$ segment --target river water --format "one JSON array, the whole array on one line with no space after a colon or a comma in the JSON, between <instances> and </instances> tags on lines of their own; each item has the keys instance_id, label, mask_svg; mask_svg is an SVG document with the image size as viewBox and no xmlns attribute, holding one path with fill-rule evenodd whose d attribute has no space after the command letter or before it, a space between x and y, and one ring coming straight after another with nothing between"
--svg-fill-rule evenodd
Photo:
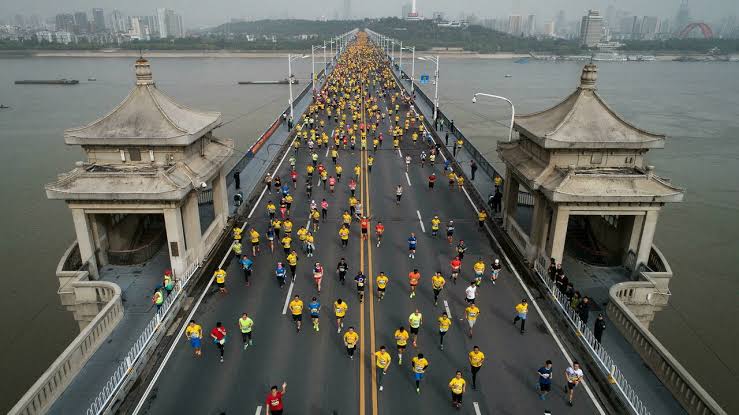
<instances>
[{"instance_id":1,"label":"river water","mask_svg":"<svg viewBox=\"0 0 739 415\"><path fill-rule=\"evenodd\" d=\"M732 356L738 347L739 281L735 271L739 265L739 187L736 177L739 172L739 64L651 62L650 63L602 63L599 67L598 90L612 108L639 127L669 135L665 149L649 151L650 163L655 165L658 173L687 189L686 200L680 204L666 206L660 218L655 242L666 256L674 272L670 305L657 315L651 330L729 412L739 413L739 403L735 396L739 383ZM46 200L42 186L83 158L80 149L63 145L63 130L91 122L111 109L124 98L133 84L132 58L25 58L0 60L0 103L13 108L0 111L0 175L3 179L4 205L0 221L0 254L8 290L0 306L7 338L0 350L0 412L5 412L78 333L76 323L59 302L54 270L61 255L74 238L71 216L63 203ZM501 102L470 103L473 92L487 92L511 98L520 114L545 109L570 93L576 85L582 64L538 62L520 65L507 60L442 58L439 88L441 105L474 144L495 161L495 141L507 136L508 107ZM156 84L180 103L200 109L221 111L227 123L216 134L234 138L241 154L287 105L287 86L237 86L235 81L283 79L286 75L286 59L157 58L151 61ZM48 79L63 77L81 79L81 84L73 87L12 85L17 79ZM309 78L310 62L298 61L293 65L297 78ZM419 61L415 72L433 74L433 68ZM94 82L84 81L91 76L99 79Z\"/></svg>"}]
</instances>

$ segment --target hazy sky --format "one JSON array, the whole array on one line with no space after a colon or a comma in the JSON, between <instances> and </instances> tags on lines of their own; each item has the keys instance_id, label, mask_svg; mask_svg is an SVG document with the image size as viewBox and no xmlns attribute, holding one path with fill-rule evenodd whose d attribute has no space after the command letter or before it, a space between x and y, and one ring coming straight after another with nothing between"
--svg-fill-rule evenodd
<instances>
[{"instance_id":1,"label":"hazy sky","mask_svg":"<svg viewBox=\"0 0 739 415\"><path fill-rule=\"evenodd\" d=\"M83 10L89 11L94 7L101 7L108 12L115 7L128 15L144 15L153 14L156 7L172 8L182 14L187 27L219 24L231 18L275 18L292 17L317 18L323 16L333 18L336 11L340 15L345 0L114 0L0 0L0 15L8 17L17 13L28 14L37 13L43 17L52 16L60 12ZM450 18L457 18L462 13L473 13L481 17L506 16L510 14L536 14L539 22L552 18L558 10L563 9L568 20L573 20L591 8L600 9L603 14L609 5L640 15L655 15L661 17L674 17L681 0L504 0L417 0L418 8L422 15L429 16L436 11L444 12ZM698 19L713 21L728 15L739 15L739 0L690 0L691 15ZM399 16L404 0L352 0L352 14L357 17Z\"/></svg>"}]
</instances>

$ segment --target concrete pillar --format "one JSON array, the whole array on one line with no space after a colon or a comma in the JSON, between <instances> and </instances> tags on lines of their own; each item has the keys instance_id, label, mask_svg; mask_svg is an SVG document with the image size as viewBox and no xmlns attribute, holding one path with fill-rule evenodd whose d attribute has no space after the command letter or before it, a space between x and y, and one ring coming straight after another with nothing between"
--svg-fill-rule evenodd
<instances>
[{"instance_id":1,"label":"concrete pillar","mask_svg":"<svg viewBox=\"0 0 739 415\"><path fill-rule=\"evenodd\" d=\"M194 260L199 262L201 259L202 245L202 235L198 205L197 191L192 191L186 196L185 201L181 208L184 225L185 235L185 239L187 246L187 250L191 252Z\"/></svg>"},{"instance_id":2,"label":"concrete pillar","mask_svg":"<svg viewBox=\"0 0 739 415\"><path fill-rule=\"evenodd\" d=\"M531 231L529 237L529 244L526 249L526 258L531 264L535 260L539 252L539 248L541 244L541 239L543 234L545 235L548 230L546 229L545 225L547 226L545 218L547 213L546 204L546 200L539 192L533 191L534 205L532 219Z\"/></svg>"},{"instance_id":3,"label":"concrete pillar","mask_svg":"<svg viewBox=\"0 0 739 415\"><path fill-rule=\"evenodd\" d=\"M90 224L88 220L88 216L83 209L79 208L72 209L72 214L77 240L82 261L89 261L89 272L92 277L96 279L99 277L97 261L95 254L95 245L91 230Z\"/></svg>"},{"instance_id":4,"label":"concrete pillar","mask_svg":"<svg viewBox=\"0 0 739 415\"><path fill-rule=\"evenodd\" d=\"M517 199L519 184L517 180L513 176L509 168L506 169L506 178L504 184L503 207L503 221L505 229L510 232L510 221L515 219L517 204Z\"/></svg>"},{"instance_id":5,"label":"concrete pillar","mask_svg":"<svg viewBox=\"0 0 739 415\"><path fill-rule=\"evenodd\" d=\"M186 261L186 247L183 223L180 207L168 208L163 211L171 267L175 276L178 277L184 275L187 266Z\"/></svg>"},{"instance_id":6,"label":"concrete pillar","mask_svg":"<svg viewBox=\"0 0 739 415\"><path fill-rule=\"evenodd\" d=\"M633 216L631 234L628 247L627 252L630 250L636 253L638 249L638 246L641 235L644 222L644 215Z\"/></svg>"},{"instance_id":7,"label":"concrete pillar","mask_svg":"<svg viewBox=\"0 0 739 415\"><path fill-rule=\"evenodd\" d=\"M566 236L569 218L570 214L569 209L559 206L554 211L552 222L554 227L552 233L549 243L548 256L551 258L555 258L556 263L560 263L562 262Z\"/></svg>"},{"instance_id":8,"label":"concrete pillar","mask_svg":"<svg viewBox=\"0 0 739 415\"><path fill-rule=\"evenodd\" d=\"M229 215L228 192L225 177L222 169L213 180L213 200L216 219L220 218L220 226L224 227L228 219Z\"/></svg>"},{"instance_id":9,"label":"concrete pillar","mask_svg":"<svg viewBox=\"0 0 739 415\"><path fill-rule=\"evenodd\" d=\"M636 260L636 268L638 269L640 264L646 264L648 260L652 247L653 239L658 218L658 211L647 211L646 215L644 218L644 222L638 248Z\"/></svg>"},{"instance_id":10,"label":"concrete pillar","mask_svg":"<svg viewBox=\"0 0 739 415\"><path fill-rule=\"evenodd\" d=\"M108 258L109 243L108 238L108 231L109 215L99 214L91 214L87 216L90 219L91 229L97 252L98 264L100 266L104 266L109 263Z\"/></svg>"}]
</instances>

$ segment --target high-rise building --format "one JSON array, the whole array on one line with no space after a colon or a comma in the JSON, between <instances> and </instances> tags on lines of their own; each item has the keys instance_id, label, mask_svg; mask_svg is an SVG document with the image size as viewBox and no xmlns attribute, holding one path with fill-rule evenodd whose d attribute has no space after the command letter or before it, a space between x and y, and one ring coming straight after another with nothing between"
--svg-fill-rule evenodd
<instances>
[{"instance_id":1,"label":"high-rise building","mask_svg":"<svg viewBox=\"0 0 739 415\"><path fill-rule=\"evenodd\" d=\"M167 38L168 36L166 16L167 9L161 8L156 8L157 16L156 14L159 30L159 38Z\"/></svg>"},{"instance_id":2,"label":"high-rise building","mask_svg":"<svg viewBox=\"0 0 739 415\"><path fill-rule=\"evenodd\" d=\"M399 16L403 19L406 18L411 11L411 3L404 3L402 6L401 11L401 15Z\"/></svg>"},{"instance_id":3,"label":"high-rise building","mask_svg":"<svg viewBox=\"0 0 739 415\"><path fill-rule=\"evenodd\" d=\"M654 39L656 35L659 31L659 21L658 17L654 16L643 16L640 29L640 33L643 39Z\"/></svg>"},{"instance_id":4,"label":"high-rise building","mask_svg":"<svg viewBox=\"0 0 739 415\"><path fill-rule=\"evenodd\" d=\"M86 12L75 12L74 16L75 24L75 29L74 34L83 34L89 32L89 23Z\"/></svg>"},{"instance_id":5,"label":"high-rise building","mask_svg":"<svg viewBox=\"0 0 739 415\"><path fill-rule=\"evenodd\" d=\"M352 17L351 4L351 0L344 0L343 3L343 18L346 20L350 20Z\"/></svg>"},{"instance_id":6,"label":"high-rise building","mask_svg":"<svg viewBox=\"0 0 739 415\"><path fill-rule=\"evenodd\" d=\"M690 13L688 4L688 0L682 0L677 14L675 20L676 27L674 28L676 32L681 30L690 23Z\"/></svg>"},{"instance_id":7,"label":"high-rise building","mask_svg":"<svg viewBox=\"0 0 739 415\"><path fill-rule=\"evenodd\" d=\"M32 28L34 29L43 28L42 24L41 19L38 14L35 14L31 15L28 21L28 25Z\"/></svg>"},{"instance_id":8,"label":"high-rise building","mask_svg":"<svg viewBox=\"0 0 739 415\"><path fill-rule=\"evenodd\" d=\"M105 31L105 25L104 10L101 8L93 8L92 11L93 24L92 25L94 32L101 32Z\"/></svg>"},{"instance_id":9,"label":"high-rise building","mask_svg":"<svg viewBox=\"0 0 739 415\"><path fill-rule=\"evenodd\" d=\"M555 25L554 21L546 21L544 25L544 29L543 34L546 36L554 36L555 34Z\"/></svg>"},{"instance_id":10,"label":"high-rise building","mask_svg":"<svg viewBox=\"0 0 739 415\"><path fill-rule=\"evenodd\" d=\"M580 29L580 44L589 47L595 47L601 40L603 36L603 18L597 10L589 10L588 15L582 17Z\"/></svg>"},{"instance_id":11,"label":"high-rise building","mask_svg":"<svg viewBox=\"0 0 739 415\"><path fill-rule=\"evenodd\" d=\"M118 10L114 9L111 14L110 18L112 31L115 33L128 33L128 25L126 20L122 13Z\"/></svg>"},{"instance_id":12,"label":"high-rise building","mask_svg":"<svg viewBox=\"0 0 739 415\"><path fill-rule=\"evenodd\" d=\"M529 36L536 34L536 30L535 15L531 14L530 13L527 18L525 30L526 35Z\"/></svg>"},{"instance_id":13,"label":"high-rise building","mask_svg":"<svg viewBox=\"0 0 739 415\"><path fill-rule=\"evenodd\" d=\"M520 36L522 33L522 20L523 20L521 15L510 15L509 18L507 32L514 35Z\"/></svg>"},{"instance_id":14,"label":"high-rise building","mask_svg":"<svg viewBox=\"0 0 739 415\"><path fill-rule=\"evenodd\" d=\"M564 10L559 10L556 17L554 24L556 32L557 33L564 36L565 32L566 22Z\"/></svg>"},{"instance_id":15,"label":"high-rise building","mask_svg":"<svg viewBox=\"0 0 739 415\"><path fill-rule=\"evenodd\" d=\"M26 26L26 17L20 14L16 14L14 17L14 21L13 23L14 25L22 28Z\"/></svg>"},{"instance_id":16,"label":"high-rise building","mask_svg":"<svg viewBox=\"0 0 739 415\"><path fill-rule=\"evenodd\" d=\"M61 14L57 14L55 19L56 31L72 32L74 31L75 23L74 15L67 13L63 13Z\"/></svg>"},{"instance_id":17,"label":"high-rise building","mask_svg":"<svg viewBox=\"0 0 739 415\"><path fill-rule=\"evenodd\" d=\"M416 0L411 0L411 8L409 12L405 15L405 19L410 20L419 20L419 14L416 5Z\"/></svg>"}]
</instances>

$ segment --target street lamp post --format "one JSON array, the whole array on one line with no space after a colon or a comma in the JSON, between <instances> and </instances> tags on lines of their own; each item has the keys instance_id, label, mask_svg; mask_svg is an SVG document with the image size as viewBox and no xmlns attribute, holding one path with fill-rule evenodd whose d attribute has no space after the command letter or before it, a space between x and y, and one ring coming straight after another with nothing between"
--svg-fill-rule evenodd
<instances>
[{"instance_id":1,"label":"street lamp post","mask_svg":"<svg viewBox=\"0 0 739 415\"><path fill-rule=\"evenodd\" d=\"M512 139L512 134L514 122L515 114L515 109L514 105L510 99L500 96L491 94L483 93L475 93L472 99L474 104L476 101L476 96L483 96L487 97L501 100L505 101L510 104L511 110L511 115L508 141L510 142Z\"/></svg>"},{"instance_id":2,"label":"street lamp post","mask_svg":"<svg viewBox=\"0 0 739 415\"><path fill-rule=\"evenodd\" d=\"M290 117L292 118L294 117L293 100L293 96L292 85L294 81L294 77L292 72L291 65L292 61L298 59L306 58L308 55L298 55L288 54L288 75L289 95Z\"/></svg>"},{"instance_id":3,"label":"street lamp post","mask_svg":"<svg viewBox=\"0 0 739 415\"><path fill-rule=\"evenodd\" d=\"M427 56L419 58L420 60L429 61L435 63L435 90L434 107L433 116L434 122L436 122L439 104L438 94L439 78L439 68L440 58L438 55L435 57L431 56Z\"/></svg>"},{"instance_id":4,"label":"street lamp post","mask_svg":"<svg viewBox=\"0 0 739 415\"><path fill-rule=\"evenodd\" d=\"M318 46L312 45L311 48L312 74L311 72L312 80L311 78L312 86L312 91L315 96L316 88L316 83L317 77L315 71L315 50L323 48L324 50L324 62L325 60L325 44L322 46Z\"/></svg>"},{"instance_id":5,"label":"street lamp post","mask_svg":"<svg viewBox=\"0 0 739 415\"><path fill-rule=\"evenodd\" d=\"M411 96L413 96L414 90L415 68L415 46L411 47L403 47L401 42L401 77L402 75L402 49L409 50L412 52L412 62L411 83Z\"/></svg>"}]
</instances>

